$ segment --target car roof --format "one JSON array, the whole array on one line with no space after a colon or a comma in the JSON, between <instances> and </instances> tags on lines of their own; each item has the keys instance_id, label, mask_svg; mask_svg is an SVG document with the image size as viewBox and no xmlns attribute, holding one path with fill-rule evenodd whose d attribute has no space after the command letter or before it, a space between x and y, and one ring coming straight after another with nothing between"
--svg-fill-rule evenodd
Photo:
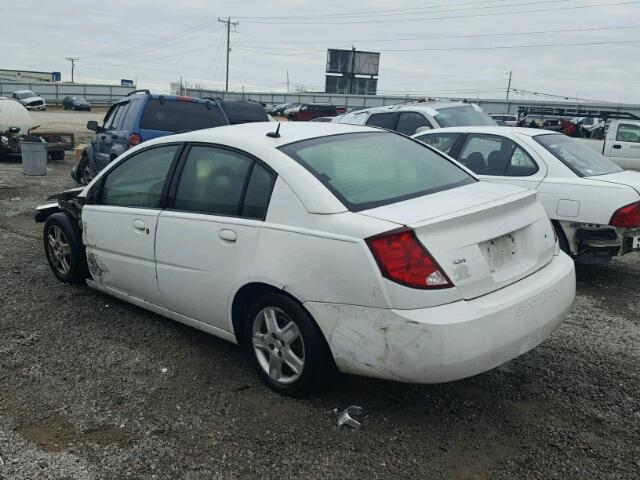
<instances>
[{"instance_id":1,"label":"car roof","mask_svg":"<svg viewBox=\"0 0 640 480\"><path fill-rule=\"evenodd\" d=\"M459 101L430 100L423 102L416 102L383 106L377 107L373 107L350 112L350 114L355 115L367 113L371 114L392 112L399 111L406 111L435 110L446 108L450 108L470 106L473 104Z\"/></svg>"},{"instance_id":2,"label":"car roof","mask_svg":"<svg viewBox=\"0 0 640 480\"><path fill-rule=\"evenodd\" d=\"M559 132L544 129L520 127L498 126L464 126L460 127L451 127L428 130L413 135L413 137L417 137L428 134L449 133L479 133L499 135L512 134L521 134L529 136L535 136L543 134L559 134Z\"/></svg>"},{"instance_id":3,"label":"car roof","mask_svg":"<svg viewBox=\"0 0 640 480\"><path fill-rule=\"evenodd\" d=\"M16 90L18 91L14 91L13 93L35 93L31 90Z\"/></svg>"}]
</instances>

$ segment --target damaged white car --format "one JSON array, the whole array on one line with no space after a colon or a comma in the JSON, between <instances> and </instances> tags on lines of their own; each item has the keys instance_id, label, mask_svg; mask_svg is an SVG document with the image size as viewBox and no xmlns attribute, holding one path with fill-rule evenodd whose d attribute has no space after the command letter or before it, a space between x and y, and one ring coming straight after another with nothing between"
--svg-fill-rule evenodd
<instances>
[{"instance_id":1,"label":"damaged white car","mask_svg":"<svg viewBox=\"0 0 640 480\"><path fill-rule=\"evenodd\" d=\"M581 142L560 133L545 130L513 127L456 127L421 133L413 136L456 159L485 181L516 185L536 190L539 198L553 222L562 249L580 263L608 263L614 257L640 250L640 172L625 171L617 165Z\"/></svg>"},{"instance_id":2,"label":"damaged white car","mask_svg":"<svg viewBox=\"0 0 640 480\"><path fill-rule=\"evenodd\" d=\"M481 182L459 165L428 146L398 134L368 127L322 123L254 123L191 132L152 140L130 150L108 165L87 187L60 194L57 203L39 207L35 220L44 222L44 248L53 273L63 282L80 282L167 317L245 346L260 377L277 392L299 396L321 387L336 371L407 382L446 382L481 373L526 352L542 342L562 321L575 298L574 262L559 250L552 226L534 192L511 186Z\"/></svg>"}]
</instances>

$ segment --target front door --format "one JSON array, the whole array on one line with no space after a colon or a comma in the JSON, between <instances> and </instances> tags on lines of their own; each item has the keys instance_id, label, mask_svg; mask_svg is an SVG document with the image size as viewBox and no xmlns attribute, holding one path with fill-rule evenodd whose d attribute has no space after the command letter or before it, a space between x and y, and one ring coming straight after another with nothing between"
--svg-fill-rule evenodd
<instances>
[{"instance_id":1,"label":"front door","mask_svg":"<svg viewBox=\"0 0 640 480\"><path fill-rule=\"evenodd\" d=\"M94 141L95 163L95 171L99 172L113 160L111 155L113 147L118 143L118 131L129 103L125 103L118 103L111 108L105 117L102 131L97 134Z\"/></svg>"},{"instance_id":2,"label":"front door","mask_svg":"<svg viewBox=\"0 0 640 480\"><path fill-rule=\"evenodd\" d=\"M109 171L96 185L96 200L94 204L84 205L82 212L83 234L90 274L95 282L156 304L162 304L156 277L154 251L158 218L161 210L166 185L182 145L175 144L150 148L129 156Z\"/></svg>"},{"instance_id":3,"label":"front door","mask_svg":"<svg viewBox=\"0 0 640 480\"><path fill-rule=\"evenodd\" d=\"M259 233L266 213L275 175L259 161L244 153L220 147L193 145L178 169L181 173L170 194L174 201L159 216L156 244L157 276L164 304L171 310L196 320L231 332L228 313L232 293L250 277Z\"/></svg>"}]
</instances>

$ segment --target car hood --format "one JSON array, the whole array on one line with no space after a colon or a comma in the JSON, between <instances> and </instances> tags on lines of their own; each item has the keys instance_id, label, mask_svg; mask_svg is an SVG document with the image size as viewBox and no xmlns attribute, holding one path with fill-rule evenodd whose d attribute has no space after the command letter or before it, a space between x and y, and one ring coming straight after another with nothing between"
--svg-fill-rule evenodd
<instances>
[{"instance_id":1,"label":"car hood","mask_svg":"<svg viewBox=\"0 0 640 480\"><path fill-rule=\"evenodd\" d=\"M27 98L19 100L24 103L28 103L32 101L43 100L45 100L41 97L39 96L36 96Z\"/></svg>"},{"instance_id":2,"label":"car hood","mask_svg":"<svg viewBox=\"0 0 640 480\"><path fill-rule=\"evenodd\" d=\"M640 172L634 171L627 170L623 171L610 174L588 177L589 179L594 180L601 181L614 184L623 185L633 188L636 192L640 194Z\"/></svg>"}]
</instances>

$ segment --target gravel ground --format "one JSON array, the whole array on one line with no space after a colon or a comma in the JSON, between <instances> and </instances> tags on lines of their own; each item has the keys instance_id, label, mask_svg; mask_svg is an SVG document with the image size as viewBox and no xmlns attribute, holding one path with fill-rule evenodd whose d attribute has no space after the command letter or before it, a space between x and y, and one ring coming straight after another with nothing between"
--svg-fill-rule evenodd
<instances>
[{"instance_id":1,"label":"gravel ground","mask_svg":"<svg viewBox=\"0 0 640 480\"><path fill-rule=\"evenodd\" d=\"M409 385L347 377L322 397L306 400L283 399L259 384L240 348L86 288L59 284L49 270L42 250L41 227L32 221L33 208L50 194L74 186L68 174L73 162L69 156L64 162L50 162L48 177L24 177L18 163L0 160L0 438L0 479L103 479L358 478L431 479L640 479L640 321L639 306L640 257L632 255L606 266L578 269L578 298L566 322L539 348L497 369L467 380L441 385ZM366 412L360 432L338 428L338 412L352 403L363 406Z\"/></svg>"}]
</instances>

